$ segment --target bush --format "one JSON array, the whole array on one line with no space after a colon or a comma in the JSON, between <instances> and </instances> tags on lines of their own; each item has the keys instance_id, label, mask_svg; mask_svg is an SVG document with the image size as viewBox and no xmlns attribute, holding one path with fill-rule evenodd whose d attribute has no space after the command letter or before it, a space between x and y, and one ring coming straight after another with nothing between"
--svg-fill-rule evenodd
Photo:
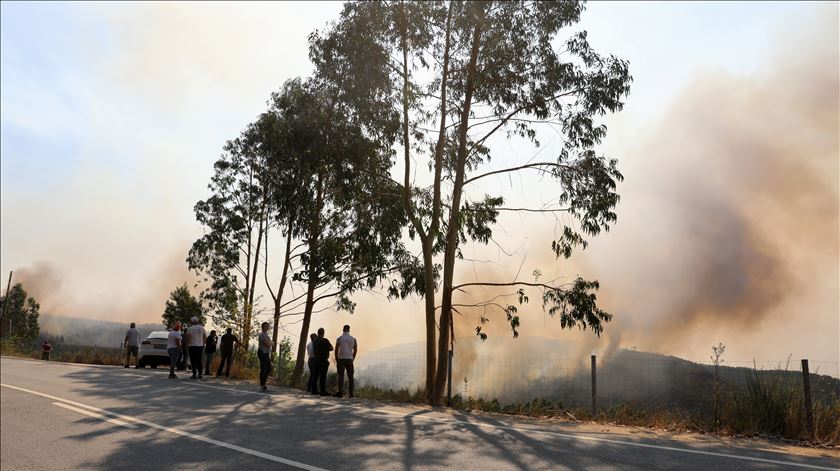
<instances>
[{"instance_id":1,"label":"bush","mask_svg":"<svg viewBox=\"0 0 840 471\"><path fill-rule=\"evenodd\" d=\"M379 401L389 401L414 404L420 404L425 402L425 394L423 389L413 389L405 388L396 390L390 389L385 389L374 386L361 386L356 388L355 393L356 397Z\"/></svg>"},{"instance_id":2,"label":"bush","mask_svg":"<svg viewBox=\"0 0 840 471\"><path fill-rule=\"evenodd\" d=\"M283 337L278 343L277 352L273 357L273 375L277 384L286 386L290 384L290 379L293 372L295 363L292 358L292 340L288 337ZM302 385L308 380L308 375L304 376Z\"/></svg>"},{"instance_id":3,"label":"bush","mask_svg":"<svg viewBox=\"0 0 840 471\"><path fill-rule=\"evenodd\" d=\"M728 396L724 401L722 423L726 432L734 434L755 435L770 435L799 440L810 440L805 413L803 389L800 376L783 371L764 372L754 369L747 374L745 389L728 390ZM814 421L814 441L837 445L840 437L840 400L835 399L828 403L818 400L813 403Z\"/></svg>"}]
</instances>

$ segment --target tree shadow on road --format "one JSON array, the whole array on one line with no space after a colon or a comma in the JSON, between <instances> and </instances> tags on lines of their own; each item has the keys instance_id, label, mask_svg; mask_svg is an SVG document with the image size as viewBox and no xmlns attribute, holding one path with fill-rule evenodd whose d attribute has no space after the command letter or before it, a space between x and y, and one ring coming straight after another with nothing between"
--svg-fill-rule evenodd
<instances>
[{"instance_id":1,"label":"tree shadow on road","mask_svg":"<svg viewBox=\"0 0 840 471\"><path fill-rule=\"evenodd\" d=\"M677 467L688 457L673 453L653 463L645 450L612 443L585 441L551 434L529 433L527 424L511 429L510 424L492 417L478 417L462 413L446 414L431 408L407 408L389 412L382 410L386 405L368 401L350 401L285 393L269 394L220 386L215 381L168 380L165 371L131 370L104 368L77 368L62 375L73 381L72 392L90 399L81 401L107 410L260 452L330 470L357 469L530 469L588 469L595 467L622 469L664 469ZM158 471L173 469L219 469L236 467L282 469L286 466L257 457L141 425L107 454L101 463L86 463L90 469L138 469L154 457L152 468ZM716 460L712 457L692 456L691 460L719 469L742 469L745 462ZM115 427L75 435L70 438L90 445L103 435L125 430ZM626 442L643 442L643 438L622 434L620 440ZM799 461L795 456L781 456L784 461ZM761 469L774 469L772 464Z\"/></svg>"}]
</instances>

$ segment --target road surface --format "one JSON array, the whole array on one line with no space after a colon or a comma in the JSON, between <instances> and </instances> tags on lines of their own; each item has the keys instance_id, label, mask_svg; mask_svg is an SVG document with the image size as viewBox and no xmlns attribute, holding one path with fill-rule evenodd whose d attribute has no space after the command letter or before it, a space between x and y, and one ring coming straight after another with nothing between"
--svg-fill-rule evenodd
<instances>
[{"instance_id":1,"label":"road surface","mask_svg":"<svg viewBox=\"0 0 840 471\"><path fill-rule=\"evenodd\" d=\"M840 456L835 452L811 452L812 456L768 451L744 442L730 447L724 441L683 441L657 436L643 437L622 431L605 432L573 424L537 424L523 420L478 416L421 408L394 406L358 400L312 397L288 392L260 393L254 387L211 380L166 379L166 371L43 362L2 357L0 365L0 466L3 470L148 469L157 471L192 469L417 470L437 469L480 470L663 470L667 469L730 470L840 469Z\"/></svg>"}]
</instances>

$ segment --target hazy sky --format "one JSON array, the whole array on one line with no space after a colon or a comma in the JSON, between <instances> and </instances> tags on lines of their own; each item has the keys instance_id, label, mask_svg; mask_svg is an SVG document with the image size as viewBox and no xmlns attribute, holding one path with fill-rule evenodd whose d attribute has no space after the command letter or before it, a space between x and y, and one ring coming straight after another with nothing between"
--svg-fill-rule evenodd
<instances>
[{"instance_id":1,"label":"hazy sky","mask_svg":"<svg viewBox=\"0 0 840 471\"><path fill-rule=\"evenodd\" d=\"M626 109L608 120L610 134L602 149L619 158L626 178L616 231L595 242L587 254L557 268L560 273L571 268L603 279L603 299L620 318L623 335L601 340L703 359L713 342L729 341L739 358L783 359L789 354L838 362L837 226L837 80L838 4L763 2L599 2L588 5L581 24L595 49L629 59L634 82ZM10 268L43 281L36 291L49 299L43 309L58 314L143 322L158 320L167 292L188 279L183 261L190 243L201 233L191 211L196 201L207 196L206 184L222 146L264 109L269 93L290 78L310 74L306 36L338 15L340 3L3 3L2 8L0 127L1 202L0 261L4 282ZM783 269L795 275L808 268L812 281L794 290L808 302L782 293L757 303L727 300L726 313L752 308L768 311L762 322L732 321L699 312L691 317L691 332L662 328L656 341L645 341L647 323L668 324L669 313L697 297L695 292L664 303L656 290L685 290L666 284L700 265L682 254L696 239L721 237L685 226L677 230L663 203L682 199L684 187L665 184L676 174L696 177L724 202L786 186L768 179L753 193L727 193L731 187L750 188L751 172L766 168L761 159L744 158L741 147L712 174L697 173L693 166L707 157L699 148L722 156L728 147L705 147L722 134L692 120L724 109L735 127L769 119L763 138L772 142L779 132L802 128L786 141L791 149L826 141L807 156L822 189L816 196L825 215L818 224L831 226L816 243L830 247L827 252L797 258ZM377 319L376 346L421 338L422 304L416 300L387 305L378 295L362 299L357 322ZM757 249L750 243L727 252L739 256L745 251L778 250L783 241L797 239L797 229L777 231L763 215L779 214L775 205L765 212L737 204L720 205L753 234L774 234ZM793 110L801 93L815 88L826 92L828 131L809 135L804 131L823 128L803 120ZM803 230L812 219L788 203L807 183L761 201L784 206L779 224ZM641 257L621 258L628 251L664 258L673 274L658 268L648 296L637 292ZM549 241L538 219L523 223L529 230L507 232L507 240ZM579 332L559 333L536 312L532 334L590 337ZM646 227L664 228L650 237L635 231L643 217L653 218ZM541 183L521 182L511 190L534 189L535 198L543 197ZM765 277L755 266L745 271L748 287ZM324 313L318 322L338 326L346 315ZM718 101L735 87L739 94L724 104ZM774 90L777 75L793 86ZM807 83L814 74L827 76L826 80ZM629 247L636 242L648 245L637 251ZM779 278L788 288L799 284Z\"/></svg>"}]
</instances>

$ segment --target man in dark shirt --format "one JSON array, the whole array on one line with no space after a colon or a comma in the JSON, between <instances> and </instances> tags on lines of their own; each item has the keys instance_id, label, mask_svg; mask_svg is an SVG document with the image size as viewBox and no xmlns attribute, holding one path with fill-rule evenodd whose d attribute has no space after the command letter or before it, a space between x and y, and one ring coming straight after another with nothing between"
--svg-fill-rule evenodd
<instances>
[{"instance_id":1,"label":"man in dark shirt","mask_svg":"<svg viewBox=\"0 0 840 471\"><path fill-rule=\"evenodd\" d=\"M333 348L331 342L324 336L325 332L324 328L318 328L318 338L315 339L313 348L314 352L316 366L317 370L316 373L320 387L320 395L325 396L329 394L326 391L326 379L329 366L329 355ZM317 393L317 384L314 385L313 393Z\"/></svg>"},{"instance_id":2,"label":"man in dark shirt","mask_svg":"<svg viewBox=\"0 0 840 471\"><path fill-rule=\"evenodd\" d=\"M230 368L232 361L233 350L234 344L241 345L236 336L232 334L232 329L227 327L226 333L221 336L220 341L220 362L217 370L216 377L222 376L221 375L223 368L226 364L225 376L229 378Z\"/></svg>"},{"instance_id":3,"label":"man in dark shirt","mask_svg":"<svg viewBox=\"0 0 840 471\"><path fill-rule=\"evenodd\" d=\"M209 376L212 372L210 370L217 347L218 336L215 330L211 330L210 334L207 338L205 344L205 370L204 374Z\"/></svg>"},{"instance_id":4,"label":"man in dark shirt","mask_svg":"<svg viewBox=\"0 0 840 471\"><path fill-rule=\"evenodd\" d=\"M52 347L49 343L49 342L45 340L42 346L42 360L49 361L50 353L52 349Z\"/></svg>"}]
</instances>

